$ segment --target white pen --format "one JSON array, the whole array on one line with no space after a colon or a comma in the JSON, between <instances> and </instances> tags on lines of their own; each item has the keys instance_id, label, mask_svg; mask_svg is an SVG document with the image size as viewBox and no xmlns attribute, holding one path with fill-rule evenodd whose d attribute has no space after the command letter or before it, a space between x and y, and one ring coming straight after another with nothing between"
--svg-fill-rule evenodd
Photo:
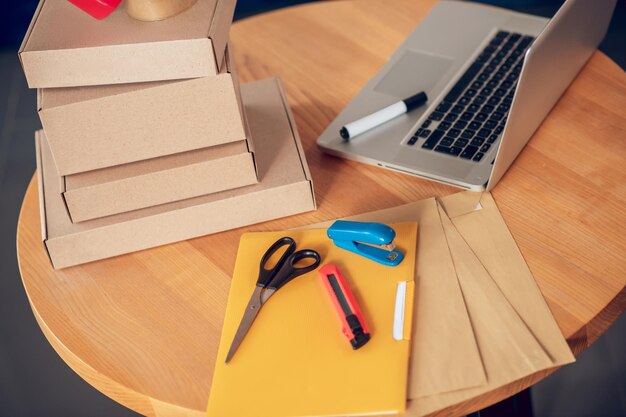
<instances>
[{"instance_id":1,"label":"white pen","mask_svg":"<svg viewBox=\"0 0 626 417\"><path fill-rule=\"evenodd\" d=\"M346 141L356 136L410 111L421 106L427 102L428 98L425 92L420 93L395 103L382 109L357 120L347 124L342 127L339 132L342 138Z\"/></svg>"}]
</instances>

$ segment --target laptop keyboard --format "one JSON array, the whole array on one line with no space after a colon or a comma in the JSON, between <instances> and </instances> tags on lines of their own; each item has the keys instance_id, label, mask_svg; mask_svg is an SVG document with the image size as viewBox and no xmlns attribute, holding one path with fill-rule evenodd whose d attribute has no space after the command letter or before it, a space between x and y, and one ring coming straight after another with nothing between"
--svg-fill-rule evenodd
<instances>
[{"instance_id":1,"label":"laptop keyboard","mask_svg":"<svg viewBox=\"0 0 626 417\"><path fill-rule=\"evenodd\" d=\"M464 159L479 162L500 137L505 125L519 75L521 71L524 55L534 38L504 31L499 31L422 125L406 143L414 147L419 140L422 149L429 150Z\"/></svg>"}]
</instances>

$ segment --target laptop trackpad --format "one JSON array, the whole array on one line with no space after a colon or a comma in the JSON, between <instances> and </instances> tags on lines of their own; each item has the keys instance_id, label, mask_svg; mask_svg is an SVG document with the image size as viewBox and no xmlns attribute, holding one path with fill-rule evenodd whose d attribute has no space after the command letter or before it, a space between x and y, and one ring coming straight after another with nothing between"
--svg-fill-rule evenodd
<instances>
[{"instance_id":1,"label":"laptop trackpad","mask_svg":"<svg viewBox=\"0 0 626 417\"><path fill-rule=\"evenodd\" d=\"M435 91L439 91L443 86L438 85L447 73L454 60L449 57L442 56L411 50L405 52L392 68L374 88L375 91L394 96L402 99L423 91L430 95Z\"/></svg>"}]
</instances>

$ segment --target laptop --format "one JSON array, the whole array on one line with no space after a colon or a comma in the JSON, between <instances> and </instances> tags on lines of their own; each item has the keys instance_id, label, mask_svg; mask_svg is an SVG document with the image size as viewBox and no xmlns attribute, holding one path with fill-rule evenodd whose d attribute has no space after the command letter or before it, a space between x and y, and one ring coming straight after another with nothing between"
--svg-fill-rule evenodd
<instances>
[{"instance_id":1,"label":"laptop","mask_svg":"<svg viewBox=\"0 0 626 417\"><path fill-rule=\"evenodd\" d=\"M617 0L566 0L552 19L517 13L503 9L459 1L440 1L414 30L381 70L354 98L318 138L317 143L322 150L330 154L476 191L489 190L496 185L546 116L602 40L607 30ZM342 126L415 94L425 90L429 99L427 104L349 140L342 139L339 133Z\"/></svg>"}]
</instances>

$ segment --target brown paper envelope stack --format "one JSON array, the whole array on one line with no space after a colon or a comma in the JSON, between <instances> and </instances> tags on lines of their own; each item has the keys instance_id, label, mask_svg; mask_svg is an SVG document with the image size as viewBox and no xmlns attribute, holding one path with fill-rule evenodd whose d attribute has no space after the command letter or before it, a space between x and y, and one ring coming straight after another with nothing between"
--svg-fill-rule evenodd
<instances>
[{"instance_id":1,"label":"brown paper envelope stack","mask_svg":"<svg viewBox=\"0 0 626 417\"><path fill-rule=\"evenodd\" d=\"M409 404L409 415L421 416L450 406L496 389L539 371L573 362L574 357L502 217L490 193L479 194L464 192L440 199L440 212L446 236L464 294L466 303L487 376L487 385L416 399ZM475 290L482 292L484 296L482 300L468 293ZM491 309L499 303L499 308ZM508 318L503 322L502 315Z\"/></svg>"},{"instance_id":2,"label":"brown paper envelope stack","mask_svg":"<svg viewBox=\"0 0 626 417\"><path fill-rule=\"evenodd\" d=\"M496 282L500 290L518 312L520 317L536 337L550 358L554 361L554 365L562 365L575 360L564 338L550 337L560 331L522 255L504 221L490 193L483 193L480 198L480 209L471 209L467 205L461 206L455 196L474 193L461 193L441 199L441 203L447 211L454 210L453 214L448 214L455 226L488 272Z\"/></svg>"},{"instance_id":3,"label":"brown paper envelope stack","mask_svg":"<svg viewBox=\"0 0 626 417\"><path fill-rule=\"evenodd\" d=\"M37 88L38 110L44 131L38 134L38 144L52 157L44 160L53 162L58 181L47 180L41 203L44 242L55 268L61 268L225 229L226 225L239 226L314 209L315 203L310 176L289 108L279 81L272 79L248 89L248 94L242 94L228 41L236 0L198 0L187 9L165 20L149 22L132 19L121 6L103 20L97 20L65 0L41 0L19 51L19 55L30 87ZM290 148L286 162L297 161L296 174L290 176L288 184L303 188L294 195L296 202L278 207L258 196L260 212L244 214L237 199L229 198L228 192L237 190L237 194L253 193L262 181L260 146L272 146L276 152L287 143ZM213 219L213 224L195 228L196 217L170 218L174 225L159 223L155 230L137 231L124 219L141 217L155 207L162 207L204 196L214 196L213 210L220 205L221 215ZM259 108L274 109L268 120L275 118L275 135L284 142L268 139L272 132L264 132L265 123L252 124L250 112L260 112ZM97 225L106 224L127 237L120 245ZM65 212L46 210L45 198L54 199L57 193ZM260 90L267 95L258 102Z\"/></svg>"},{"instance_id":4,"label":"brown paper envelope stack","mask_svg":"<svg viewBox=\"0 0 626 417\"><path fill-rule=\"evenodd\" d=\"M382 222L419 221L416 275L416 301L413 322L412 349L407 416L421 416L443 409L493 390L539 371L572 362L574 358L521 254L489 193L462 192L436 200L432 198L397 207L350 217L349 220ZM327 226L331 223L326 223L312 227Z\"/></svg>"}]
</instances>

